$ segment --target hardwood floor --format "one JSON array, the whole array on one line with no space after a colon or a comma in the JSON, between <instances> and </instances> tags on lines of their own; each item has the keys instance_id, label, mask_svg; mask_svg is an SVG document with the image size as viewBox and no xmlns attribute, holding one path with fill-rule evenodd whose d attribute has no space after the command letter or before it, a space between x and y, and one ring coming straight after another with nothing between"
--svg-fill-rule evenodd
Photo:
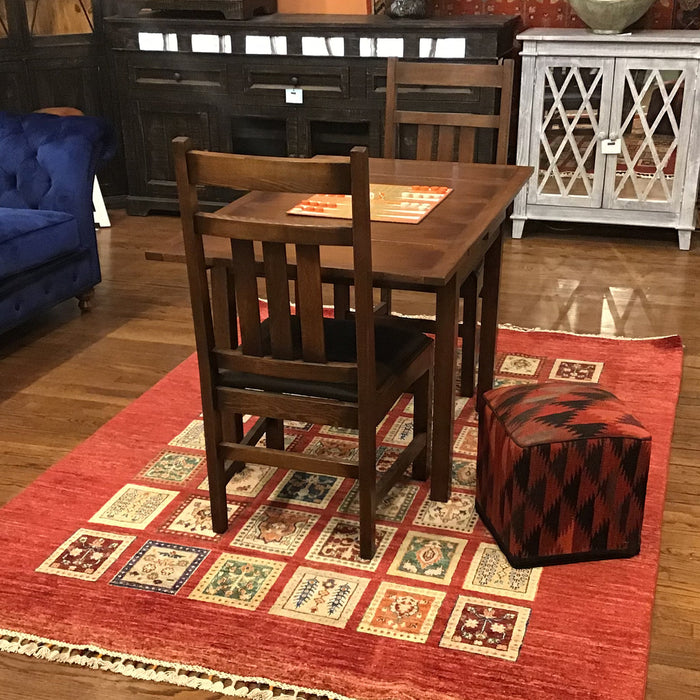
<instances>
[{"instance_id":1,"label":"hardwood floor","mask_svg":"<svg viewBox=\"0 0 700 700\"><path fill-rule=\"evenodd\" d=\"M662 537L661 559L653 624L647 698L680 700L700 697L700 445L697 438L700 426L700 238L696 238L690 252L680 252L672 232L609 231L602 237L590 226L577 231L534 224L521 240L506 240L499 320L522 326L627 336L654 336L680 333L685 343L684 375L676 422ZM0 452L4 466L0 473L0 503L7 501L190 354L194 348L184 267L175 264L146 262L143 252L178 231L177 217L129 218L121 211L111 211L113 227L99 232L103 276L90 313L81 316L74 301L66 302L20 330L0 338ZM175 698L200 699L222 697L218 694L132 680L111 674L0 653L0 696L6 699L35 698L57 700ZM411 298L411 312L420 312L420 301ZM397 295L397 308L408 300Z\"/></svg>"}]
</instances>

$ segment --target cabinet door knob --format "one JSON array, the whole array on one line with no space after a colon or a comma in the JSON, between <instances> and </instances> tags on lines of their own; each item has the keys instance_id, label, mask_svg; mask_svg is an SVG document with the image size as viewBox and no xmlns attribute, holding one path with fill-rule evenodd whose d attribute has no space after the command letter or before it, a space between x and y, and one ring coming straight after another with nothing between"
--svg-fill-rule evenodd
<instances>
[{"instance_id":1,"label":"cabinet door knob","mask_svg":"<svg viewBox=\"0 0 700 700\"><path fill-rule=\"evenodd\" d=\"M290 81L293 86L297 86L299 83L299 78L295 76L293 77L292 77Z\"/></svg>"},{"instance_id":2,"label":"cabinet door knob","mask_svg":"<svg viewBox=\"0 0 700 700\"><path fill-rule=\"evenodd\" d=\"M179 72L174 72L173 77L176 82L181 82L183 77L181 73Z\"/></svg>"}]
</instances>

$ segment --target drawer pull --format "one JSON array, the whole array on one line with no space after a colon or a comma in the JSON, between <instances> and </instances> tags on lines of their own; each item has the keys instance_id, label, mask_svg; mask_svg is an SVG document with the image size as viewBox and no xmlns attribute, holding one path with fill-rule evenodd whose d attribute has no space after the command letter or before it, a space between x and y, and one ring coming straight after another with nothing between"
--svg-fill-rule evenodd
<instances>
[{"instance_id":1,"label":"drawer pull","mask_svg":"<svg viewBox=\"0 0 700 700\"><path fill-rule=\"evenodd\" d=\"M293 86L297 86L299 83L299 78L295 76L293 77L292 77L290 81Z\"/></svg>"},{"instance_id":2,"label":"drawer pull","mask_svg":"<svg viewBox=\"0 0 700 700\"><path fill-rule=\"evenodd\" d=\"M182 74L179 72L174 72L173 77L176 82L181 82L183 78Z\"/></svg>"}]
</instances>

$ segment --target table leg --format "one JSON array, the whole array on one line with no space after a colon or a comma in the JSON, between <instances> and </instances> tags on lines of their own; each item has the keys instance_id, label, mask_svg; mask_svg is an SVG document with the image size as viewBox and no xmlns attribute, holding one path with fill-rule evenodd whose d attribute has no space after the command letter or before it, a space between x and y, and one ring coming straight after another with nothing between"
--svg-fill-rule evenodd
<instances>
[{"instance_id":1,"label":"table leg","mask_svg":"<svg viewBox=\"0 0 700 700\"><path fill-rule=\"evenodd\" d=\"M460 394L464 397L472 397L474 392L474 371L477 316L477 302L478 290L477 275L476 271L471 273L463 283L460 291L460 295L462 299L463 309L461 334L462 340L462 358L460 378Z\"/></svg>"},{"instance_id":2,"label":"table leg","mask_svg":"<svg viewBox=\"0 0 700 700\"><path fill-rule=\"evenodd\" d=\"M444 287L438 289L436 298L435 357L434 384L432 467L431 486L431 499L444 502L450 499L451 488L454 411L456 388L456 350L459 304L459 288L454 278Z\"/></svg>"},{"instance_id":3,"label":"table leg","mask_svg":"<svg viewBox=\"0 0 700 700\"><path fill-rule=\"evenodd\" d=\"M483 393L492 388L493 383L498 311L498 302L503 234L502 227L497 237L485 255L483 276L481 325L479 349L479 367L477 387L477 410L480 411L483 406Z\"/></svg>"}]
</instances>

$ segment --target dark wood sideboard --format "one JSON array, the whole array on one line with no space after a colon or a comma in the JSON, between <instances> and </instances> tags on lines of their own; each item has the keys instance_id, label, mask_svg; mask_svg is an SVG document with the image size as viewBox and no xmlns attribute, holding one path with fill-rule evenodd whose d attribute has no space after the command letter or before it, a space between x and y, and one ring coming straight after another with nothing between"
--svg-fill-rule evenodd
<instances>
[{"instance_id":1,"label":"dark wood sideboard","mask_svg":"<svg viewBox=\"0 0 700 700\"><path fill-rule=\"evenodd\" d=\"M230 21L210 15L148 13L135 17L110 16L104 19L104 34L120 106L128 184L127 211L143 215L153 210L173 210L177 207L171 144L173 137L188 134L198 148L251 154L284 156L345 155L355 145L367 145L372 156L382 155L386 56L397 54L405 58L491 63L512 55L518 17L486 16L416 20L391 19L385 16L299 15L272 14L243 21ZM447 102L468 104L470 110L489 112L493 109L495 96L485 89L449 91L420 90L404 96L406 109L444 107ZM487 138L478 147L478 158L489 159L491 145ZM213 204L231 196L211 190L207 197Z\"/></svg>"}]
</instances>

